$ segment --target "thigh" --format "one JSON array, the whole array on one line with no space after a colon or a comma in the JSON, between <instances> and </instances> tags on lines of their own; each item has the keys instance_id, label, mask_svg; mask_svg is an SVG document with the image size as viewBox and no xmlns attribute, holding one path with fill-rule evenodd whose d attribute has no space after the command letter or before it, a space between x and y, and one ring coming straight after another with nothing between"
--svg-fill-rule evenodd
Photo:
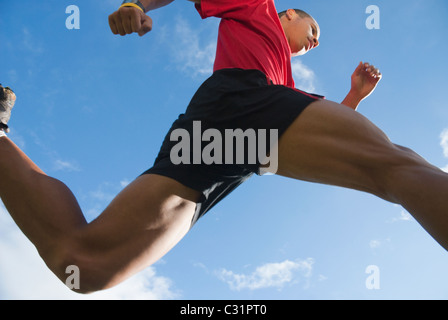
<instances>
[{"instance_id":1,"label":"thigh","mask_svg":"<svg viewBox=\"0 0 448 320\"><path fill-rule=\"evenodd\" d=\"M279 141L278 152L278 170L276 174L296 179L339 186L370 192L378 195L378 183L377 178L386 163L392 161L396 148L384 133L366 118L357 112L345 106L326 100L319 100L308 106L286 131Z\"/></svg>"},{"instance_id":2,"label":"thigh","mask_svg":"<svg viewBox=\"0 0 448 320\"><path fill-rule=\"evenodd\" d=\"M76 248L75 264L79 264L88 270L85 274L104 277L103 282L110 286L120 282L157 261L182 239L189 230L199 196L199 192L186 187L172 179L157 175L148 174L140 177L130 184L116 197L99 217L84 228L75 232L73 244Z\"/></svg>"}]
</instances>

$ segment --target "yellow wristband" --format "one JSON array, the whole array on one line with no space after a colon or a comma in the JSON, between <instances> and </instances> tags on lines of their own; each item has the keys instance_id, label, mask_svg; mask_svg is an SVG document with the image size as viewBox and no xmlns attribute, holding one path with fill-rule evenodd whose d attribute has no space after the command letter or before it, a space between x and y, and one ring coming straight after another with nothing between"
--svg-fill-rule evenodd
<instances>
[{"instance_id":1,"label":"yellow wristband","mask_svg":"<svg viewBox=\"0 0 448 320\"><path fill-rule=\"evenodd\" d=\"M139 6L137 4L131 3L125 3L121 5L120 8L125 7L133 7L138 9L144 13L145 13L143 9Z\"/></svg>"}]
</instances>

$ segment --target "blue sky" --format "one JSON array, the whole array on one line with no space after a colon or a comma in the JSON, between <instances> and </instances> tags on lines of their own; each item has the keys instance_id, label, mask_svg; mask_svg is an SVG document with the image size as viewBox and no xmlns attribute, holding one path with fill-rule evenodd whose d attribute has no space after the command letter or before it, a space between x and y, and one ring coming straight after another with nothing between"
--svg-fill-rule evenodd
<instances>
[{"instance_id":1,"label":"blue sky","mask_svg":"<svg viewBox=\"0 0 448 320\"><path fill-rule=\"evenodd\" d=\"M253 177L206 215L184 240L158 263L116 288L86 297L71 293L48 271L32 246L14 225L4 207L0 205L0 299L448 299L448 254L400 207L361 192L301 182L275 176ZM181 0L150 14L154 21L154 30L144 37L130 36L124 38L112 35L106 19L122 1L53 0L17 2L0 0L0 82L16 90L18 99L11 123L12 131L9 136L47 173L65 182L75 193L88 219L93 219L123 187L152 165L163 138L175 118L183 112L196 89L211 74L219 19L201 20L190 2ZM375 91L358 110L383 130L394 142L411 148L442 169L448 165L448 109L445 97L448 82L446 56L448 49L446 41L448 5L444 0L303 1L277 0L277 9L301 8L313 15L321 27L320 46L305 56L293 59L294 77L299 88L325 95L329 100L342 101L349 89L351 75L359 61L369 61L380 69L384 77ZM380 30L366 29L366 8L373 3L380 9ZM68 30L65 25L68 5L77 5L80 10L80 30ZM366 267L376 265L380 273L380 289L368 289Z\"/></svg>"}]
</instances>

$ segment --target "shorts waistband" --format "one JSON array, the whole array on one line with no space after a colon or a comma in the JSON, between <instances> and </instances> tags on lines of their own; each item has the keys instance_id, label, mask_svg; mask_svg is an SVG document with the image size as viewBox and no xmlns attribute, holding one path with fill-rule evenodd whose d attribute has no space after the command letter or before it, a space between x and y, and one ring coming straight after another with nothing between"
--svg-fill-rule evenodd
<instances>
[{"instance_id":1,"label":"shorts waistband","mask_svg":"<svg viewBox=\"0 0 448 320\"><path fill-rule=\"evenodd\" d=\"M216 76L219 77L230 77L233 81L235 77L238 78L247 80L248 79L255 80L261 85L273 85L273 81L265 74L261 71L257 69L252 69L230 68L225 68L227 69L222 69L214 71L212 77Z\"/></svg>"}]
</instances>

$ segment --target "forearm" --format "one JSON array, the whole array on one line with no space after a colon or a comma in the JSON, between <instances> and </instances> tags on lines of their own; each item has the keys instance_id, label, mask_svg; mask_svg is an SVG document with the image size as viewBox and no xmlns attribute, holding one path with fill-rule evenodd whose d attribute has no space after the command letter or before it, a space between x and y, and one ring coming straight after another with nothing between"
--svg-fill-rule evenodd
<instances>
[{"instance_id":1,"label":"forearm","mask_svg":"<svg viewBox=\"0 0 448 320\"><path fill-rule=\"evenodd\" d=\"M175 0L140 0L140 1L145 8L145 11L149 11L157 9L165 6L169 4ZM200 4L201 0L187 0L198 4Z\"/></svg>"},{"instance_id":2,"label":"forearm","mask_svg":"<svg viewBox=\"0 0 448 320\"><path fill-rule=\"evenodd\" d=\"M355 94L351 91L350 91L342 102L341 104L353 109L354 110L356 110L362 100Z\"/></svg>"},{"instance_id":3,"label":"forearm","mask_svg":"<svg viewBox=\"0 0 448 320\"><path fill-rule=\"evenodd\" d=\"M140 1L147 11L149 11L157 9L165 6L169 4L175 0L140 0Z\"/></svg>"}]
</instances>

